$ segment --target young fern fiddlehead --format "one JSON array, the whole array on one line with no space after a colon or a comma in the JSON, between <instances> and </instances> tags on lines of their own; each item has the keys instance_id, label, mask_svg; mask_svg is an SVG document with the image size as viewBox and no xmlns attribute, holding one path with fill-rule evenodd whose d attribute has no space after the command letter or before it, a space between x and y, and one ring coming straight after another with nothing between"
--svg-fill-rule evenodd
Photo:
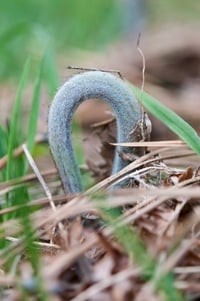
<instances>
[{"instance_id":1,"label":"young fern fiddlehead","mask_svg":"<svg viewBox=\"0 0 200 301\"><path fill-rule=\"evenodd\" d=\"M117 126L117 143L122 142L139 141L146 138L146 126L144 120L143 111L127 85L120 79L109 73L98 71L90 71L76 75L67 81L58 91L53 100L49 113L48 127L50 148L61 177L65 192L75 193L83 191L83 187L80 172L77 165L71 139L71 126L73 114L79 105L85 100L96 98L100 99L108 103L112 109L116 118ZM125 153L125 154L133 152L131 148L118 146L115 151L115 155L113 165L112 174L114 174L127 165L128 163L121 158L120 154ZM123 181L119 186L124 186ZM145 151L140 149L140 153Z\"/></svg>"}]
</instances>

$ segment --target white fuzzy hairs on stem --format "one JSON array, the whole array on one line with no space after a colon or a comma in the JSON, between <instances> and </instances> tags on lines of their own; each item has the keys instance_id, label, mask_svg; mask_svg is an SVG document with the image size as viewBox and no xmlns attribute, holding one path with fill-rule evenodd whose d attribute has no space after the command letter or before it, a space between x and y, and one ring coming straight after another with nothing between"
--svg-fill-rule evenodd
<instances>
[{"instance_id":1,"label":"white fuzzy hairs on stem","mask_svg":"<svg viewBox=\"0 0 200 301\"><path fill-rule=\"evenodd\" d=\"M140 128L145 126L143 120L143 113L142 109L129 88L124 81L109 73L100 71L88 71L74 76L64 83L62 87L57 91L50 108L48 122L49 142L52 154L60 174L61 179L66 193L74 193L83 191L83 187L80 172L78 168L72 144L71 133L71 126L73 114L79 105L85 100L97 98L106 102L111 108L116 118L117 126L117 142L127 142L140 141L144 135L145 129ZM113 175L129 163L123 160L120 155L133 152L132 148L117 146L115 152L115 156L112 171ZM120 188L124 185L122 181ZM145 151L140 149L140 153Z\"/></svg>"}]
</instances>

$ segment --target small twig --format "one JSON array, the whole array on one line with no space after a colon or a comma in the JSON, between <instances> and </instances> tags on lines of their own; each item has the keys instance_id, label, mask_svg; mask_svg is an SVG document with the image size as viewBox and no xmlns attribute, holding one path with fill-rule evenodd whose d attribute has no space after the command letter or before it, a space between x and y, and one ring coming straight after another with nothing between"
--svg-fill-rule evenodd
<instances>
[{"instance_id":1,"label":"small twig","mask_svg":"<svg viewBox=\"0 0 200 301\"><path fill-rule=\"evenodd\" d=\"M38 242L34 241L36 242L33 242L34 245L40 247L44 249L45 248L47 250L52 249L59 250L60 248L60 246L52 243ZM19 243L17 242L21 243L21 239L20 239L13 237L8 236L5 238L9 241L17 243Z\"/></svg>"},{"instance_id":2,"label":"small twig","mask_svg":"<svg viewBox=\"0 0 200 301\"><path fill-rule=\"evenodd\" d=\"M174 273L179 274L194 274L196 273L200 275L200 266L182 266L174 268Z\"/></svg>"},{"instance_id":3,"label":"small twig","mask_svg":"<svg viewBox=\"0 0 200 301\"><path fill-rule=\"evenodd\" d=\"M32 169L35 173L45 193L50 202L50 204L53 210L55 211L56 209L55 205L53 201L51 193L39 170L34 161L33 158L30 153L25 143L24 145L23 143L22 148Z\"/></svg>"},{"instance_id":4,"label":"small twig","mask_svg":"<svg viewBox=\"0 0 200 301\"><path fill-rule=\"evenodd\" d=\"M24 145L23 143L22 148L23 150L31 167L35 173L46 195L49 200L50 205L52 209L55 213L56 210L56 207L52 197L52 195L38 168L33 159L33 158L30 153L25 143ZM63 239L65 236L63 232L64 232L64 228L62 223L60 222L59 221L58 226L60 231L63 235L62 234ZM54 226L53 233L55 232L55 228ZM51 242L52 244L52 241Z\"/></svg>"},{"instance_id":5,"label":"small twig","mask_svg":"<svg viewBox=\"0 0 200 301\"><path fill-rule=\"evenodd\" d=\"M12 188L12 186L20 185L24 185L24 183L30 183L31 181L35 181L37 178L35 174L33 173L34 174L30 174L17 178L8 180L0 183L0 190L3 189L8 188ZM57 170L54 168L49 170L41 172L42 177L46 178L47 177L52 176L57 174Z\"/></svg>"},{"instance_id":6,"label":"small twig","mask_svg":"<svg viewBox=\"0 0 200 301\"><path fill-rule=\"evenodd\" d=\"M164 141L146 141L134 142L116 143L109 143L112 145L124 146L129 147L169 147L185 147L187 146L186 143L181 140L166 140Z\"/></svg>"},{"instance_id":7,"label":"small twig","mask_svg":"<svg viewBox=\"0 0 200 301\"><path fill-rule=\"evenodd\" d=\"M80 67L74 66L68 66L67 69L83 71L100 71L105 72L118 74L118 75L122 80L123 78L119 70L107 69L91 68Z\"/></svg>"},{"instance_id":8,"label":"small twig","mask_svg":"<svg viewBox=\"0 0 200 301\"><path fill-rule=\"evenodd\" d=\"M144 91L145 77L145 58L143 52L139 46L141 37L141 31L138 36L137 43L137 49L140 54L142 58L142 67L143 65L142 70L142 84L141 88L142 92Z\"/></svg>"}]
</instances>

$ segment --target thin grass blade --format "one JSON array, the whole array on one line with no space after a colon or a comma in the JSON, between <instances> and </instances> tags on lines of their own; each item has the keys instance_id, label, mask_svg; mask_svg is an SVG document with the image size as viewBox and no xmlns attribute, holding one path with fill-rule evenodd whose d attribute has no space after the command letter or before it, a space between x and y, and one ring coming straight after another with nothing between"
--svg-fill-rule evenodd
<instances>
[{"instance_id":1,"label":"thin grass blade","mask_svg":"<svg viewBox=\"0 0 200 301\"><path fill-rule=\"evenodd\" d=\"M28 77L28 73L30 68L30 58L28 58L25 63L22 75L20 80L15 102L14 108L12 113L10 131L8 141L8 153L7 151L8 156L6 172L6 180L8 180L10 179L11 171L12 153L14 148L17 135L18 122L21 105L22 99L22 95L25 85L26 81Z\"/></svg>"},{"instance_id":2,"label":"thin grass blade","mask_svg":"<svg viewBox=\"0 0 200 301\"><path fill-rule=\"evenodd\" d=\"M48 90L49 94L51 98L53 97L57 89L59 82L59 78L56 65L55 62L54 53L53 55L53 50L49 48L48 50L47 48L44 58L44 66L43 71L45 80Z\"/></svg>"},{"instance_id":3,"label":"thin grass blade","mask_svg":"<svg viewBox=\"0 0 200 301\"><path fill-rule=\"evenodd\" d=\"M41 85L42 80L43 64L43 58L40 63L38 73L36 79L33 93L31 109L30 114L28 131L27 140L27 145L30 152L32 152L34 147L36 134L37 130L37 124L39 112L40 97Z\"/></svg>"},{"instance_id":4,"label":"thin grass blade","mask_svg":"<svg viewBox=\"0 0 200 301\"><path fill-rule=\"evenodd\" d=\"M6 130L0 125L0 138L1 136L0 143L0 158L1 158L7 153L7 149L8 137Z\"/></svg>"}]
</instances>

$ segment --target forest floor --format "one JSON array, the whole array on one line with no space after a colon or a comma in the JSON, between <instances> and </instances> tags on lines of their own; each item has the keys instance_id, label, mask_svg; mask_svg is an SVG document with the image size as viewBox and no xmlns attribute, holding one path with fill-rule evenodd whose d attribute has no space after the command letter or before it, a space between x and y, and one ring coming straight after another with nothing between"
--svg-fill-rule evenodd
<instances>
[{"instance_id":1,"label":"forest floor","mask_svg":"<svg viewBox=\"0 0 200 301\"><path fill-rule=\"evenodd\" d=\"M0 184L0 192L2 196L24 183L28 184L34 198L30 202L30 208L41 208L30 213L35 235L34 250L40 253L40 275L35 279L29 258L28 248L20 231L20 221L15 219L3 221L0 233L6 233L7 240L11 242L0 260L0 299L4 301L37 300L50 300L54 301L67 300L79 301L90 300L120 301L133 300L139 301L148 300L154 301L163 300L189 300L194 301L200 299L200 222L200 172L199 157L183 143L159 121L152 117L153 125L152 141L156 143L147 145L147 153L130 164L115 176L109 176L111 170L114 147L108 143L115 141L115 123L108 108L97 100L87 103L78 110L76 118L83 125L84 145L86 163L80 167L83 174L93 174L93 184L83 194L73 195L64 195L60 181L52 160L49 154L36 161L41 170L16 180ZM199 97L200 93L200 34L197 27L178 27L151 34L147 33L142 38L140 48L144 51L145 61L145 89L189 122L200 133ZM103 55L82 54L80 61L76 61L76 65L80 64L101 69L118 69L127 80L139 86L142 82L142 59L136 48L136 41L129 42L125 41L122 45L118 44ZM39 133L46 133L48 110L48 97L44 93L38 128ZM109 187L124 177L130 181L126 189L110 193ZM3 114L0 118L5 121L8 117L13 103L2 104L0 110ZM12 99L13 91L4 86L1 90L1 99ZM9 257L17 256L9 272L3 271ZM0 210L1 215L12 212L18 209L13 207ZM71 71L65 71L61 77L65 79ZM20 273L15 273L16 265L20 265ZM48 185L43 186L40 174ZM25 99L29 94L29 89L26 90ZM26 116L27 103L23 109ZM66 64L75 63L71 61Z\"/></svg>"}]
</instances>

